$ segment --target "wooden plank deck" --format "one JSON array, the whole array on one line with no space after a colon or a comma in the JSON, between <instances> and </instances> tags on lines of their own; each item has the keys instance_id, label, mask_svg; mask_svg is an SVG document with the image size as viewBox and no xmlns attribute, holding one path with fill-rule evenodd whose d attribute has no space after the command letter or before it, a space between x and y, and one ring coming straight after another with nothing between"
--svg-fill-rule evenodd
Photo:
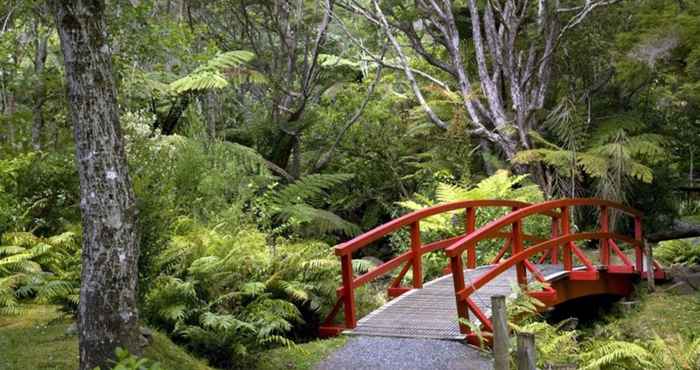
<instances>
[{"instance_id":1,"label":"wooden plank deck","mask_svg":"<svg viewBox=\"0 0 700 370\"><path fill-rule=\"evenodd\" d=\"M452 275L450 274L424 284L423 289L414 289L392 300L360 320L356 328L346 331L347 334L398 337L444 339L460 340L466 337L459 331ZM490 317L490 306L491 296L499 294L507 296L512 293L511 284L516 280L515 269L512 268L487 284L472 295L473 300L486 315ZM565 275L562 265L541 264L537 266L548 281ZM491 265L465 270L465 283L468 284L489 269ZM469 316L472 322L478 323L473 314Z\"/></svg>"}]
</instances>

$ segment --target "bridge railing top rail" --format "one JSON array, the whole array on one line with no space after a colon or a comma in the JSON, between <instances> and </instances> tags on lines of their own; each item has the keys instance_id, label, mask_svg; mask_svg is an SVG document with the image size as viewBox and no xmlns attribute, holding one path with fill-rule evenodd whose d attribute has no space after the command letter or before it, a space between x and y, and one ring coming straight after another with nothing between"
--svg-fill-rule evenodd
<instances>
[{"instance_id":1,"label":"bridge railing top rail","mask_svg":"<svg viewBox=\"0 0 700 370\"><path fill-rule=\"evenodd\" d=\"M528 205L492 221L453 243L453 244L444 249L447 256L451 257L462 254L468 246L488 238L493 233L504 228L504 227L522 220L532 215L556 212L556 210L573 206L591 206L604 207L616 209L635 218L635 220L640 220L643 215L643 213L635 209L616 202L595 198L576 198L574 199L565 199L553 200L536 204ZM640 225L635 225L636 229ZM635 230L636 233L642 232Z\"/></svg>"},{"instance_id":2,"label":"bridge railing top rail","mask_svg":"<svg viewBox=\"0 0 700 370\"><path fill-rule=\"evenodd\" d=\"M341 256L350 254L369 245L373 242L403 227L408 226L423 219L439 214L462 209L475 208L494 207L529 208L532 204L524 202L509 200L467 200L441 204L409 213L355 237L348 241L336 245L334 249L337 256ZM557 218L560 214L555 210L545 210L534 213L546 215L553 218Z\"/></svg>"}]
</instances>

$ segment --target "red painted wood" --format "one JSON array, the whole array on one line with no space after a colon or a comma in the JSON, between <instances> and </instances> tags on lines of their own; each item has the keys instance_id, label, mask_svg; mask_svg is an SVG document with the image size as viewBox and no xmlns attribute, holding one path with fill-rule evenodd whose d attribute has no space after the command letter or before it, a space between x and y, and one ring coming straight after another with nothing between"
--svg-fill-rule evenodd
<instances>
[{"instance_id":1,"label":"red painted wood","mask_svg":"<svg viewBox=\"0 0 700 370\"><path fill-rule=\"evenodd\" d=\"M353 281L352 258L351 254L346 254L341 257L341 264L343 287L343 294L345 323L346 327L351 329L356 327L357 321L355 315L355 306L353 285Z\"/></svg>"},{"instance_id":2,"label":"red painted wood","mask_svg":"<svg viewBox=\"0 0 700 370\"><path fill-rule=\"evenodd\" d=\"M416 221L410 225L410 231L412 262L412 282L414 288L422 288L422 256L421 245L420 222Z\"/></svg>"},{"instance_id":3,"label":"red painted wood","mask_svg":"<svg viewBox=\"0 0 700 370\"><path fill-rule=\"evenodd\" d=\"M495 264L499 262L511 245L511 238L510 236L505 239L503 247L499 250L498 254L490 261L490 264Z\"/></svg>"},{"instance_id":4,"label":"red painted wood","mask_svg":"<svg viewBox=\"0 0 700 370\"><path fill-rule=\"evenodd\" d=\"M394 220L373 229L335 247L335 254L339 256L352 253L366 246L376 240L386 235L412 223L419 220L438 214L460 209L486 207L526 207L531 204L517 201L503 200L476 200L474 201L461 201L443 204L427 208L407 214ZM553 210L547 210L538 213L552 217L556 217L557 213Z\"/></svg>"},{"instance_id":5,"label":"red painted wood","mask_svg":"<svg viewBox=\"0 0 700 370\"><path fill-rule=\"evenodd\" d=\"M551 239L553 239L559 236L559 221L556 217L552 219L551 228ZM558 264L558 247L556 246L551 248L550 253L550 260L551 264Z\"/></svg>"},{"instance_id":6,"label":"red painted wood","mask_svg":"<svg viewBox=\"0 0 700 370\"><path fill-rule=\"evenodd\" d=\"M637 272L643 272L643 253L642 255L643 243L635 247L636 267ZM642 226L641 217L637 216L634 220L635 236L635 240L642 242Z\"/></svg>"},{"instance_id":7,"label":"red painted wood","mask_svg":"<svg viewBox=\"0 0 700 370\"><path fill-rule=\"evenodd\" d=\"M461 254L450 258L451 265L451 269L453 272L453 281L455 293L458 318L469 321L468 306L465 300L460 298L457 293L465 289L463 266ZM468 334L470 330L468 326L460 322L459 325L461 333Z\"/></svg>"},{"instance_id":8,"label":"red painted wood","mask_svg":"<svg viewBox=\"0 0 700 370\"><path fill-rule=\"evenodd\" d=\"M471 299L472 298L465 298L466 302L469 308L479 320L485 328L488 331L492 332L493 330L492 322L490 320L479 308Z\"/></svg>"},{"instance_id":9,"label":"red painted wood","mask_svg":"<svg viewBox=\"0 0 700 370\"><path fill-rule=\"evenodd\" d=\"M600 260L602 265L606 266L610 264L610 249L608 239L602 239L599 241L600 247ZM609 219L608 210L607 206L601 206L599 220L600 232L609 232Z\"/></svg>"},{"instance_id":10,"label":"red painted wood","mask_svg":"<svg viewBox=\"0 0 700 370\"><path fill-rule=\"evenodd\" d=\"M562 236L570 235L570 214L568 205L561 208L561 232ZM563 247L562 257L563 261L564 269L567 271L571 271L573 266L572 261L572 249L570 243L566 243Z\"/></svg>"},{"instance_id":11,"label":"red painted wood","mask_svg":"<svg viewBox=\"0 0 700 370\"><path fill-rule=\"evenodd\" d=\"M518 220L512 224L512 255L516 255L524 250L522 236L522 221ZM522 261L516 264L516 276L518 283L522 286L527 287L527 278L525 266Z\"/></svg>"},{"instance_id":12,"label":"red painted wood","mask_svg":"<svg viewBox=\"0 0 700 370\"><path fill-rule=\"evenodd\" d=\"M410 261L404 265L404 266L400 272L390 285L390 288L397 288L401 285L400 284L411 265Z\"/></svg>"},{"instance_id":13,"label":"red painted wood","mask_svg":"<svg viewBox=\"0 0 700 370\"><path fill-rule=\"evenodd\" d=\"M517 220L522 219L535 214L546 214L562 207L575 206L597 206L606 205L610 208L614 208L618 209L624 213L641 217L642 213L632 208L614 202L593 198L578 198L574 199L554 200L524 207L516 211L510 213L498 219L492 221L480 228L470 235L460 240L446 249L446 255L451 256L461 253L465 250L468 243L477 242L484 239L491 233L513 223ZM549 213L550 217L558 217L556 213Z\"/></svg>"},{"instance_id":14,"label":"red painted wood","mask_svg":"<svg viewBox=\"0 0 700 370\"><path fill-rule=\"evenodd\" d=\"M466 216L465 235L469 235L475 230L476 218L476 208L472 207L468 207L466 211ZM472 269L476 267L476 243L471 243L473 244L468 245L467 252L467 268Z\"/></svg>"},{"instance_id":15,"label":"red painted wood","mask_svg":"<svg viewBox=\"0 0 700 370\"><path fill-rule=\"evenodd\" d=\"M586 232L577 234L563 235L559 237L539 244L531 247L509 258L490 269L476 279L472 285L466 287L457 293L459 297L463 299L467 298L470 294L512 267L517 263L522 261L555 245L560 245L579 240L596 240L605 237L612 239L622 240L636 246L641 243L624 235L612 233Z\"/></svg>"},{"instance_id":16,"label":"red painted wood","mask_svg":"<svg viewBox=\"0 0 700 370\"><path fill-rule=\"evenodd\" d=\"M393 288L388 288L387 293L391 298L395 298L411 290L413 288L401 287L397 287Z\"/></svg>"},{"instance_id":17,"label":"red painted wood","mask_svg":"<svg viewBox=\"0 0 700 370\"><path fill-rule=\"evenodd\" d=\"M629 268L633 268L633 264L632 263L629 259L621 250L614 240L610 239L608 240L610 245L612 249L621 260L625 266L628 266Z\"/></svg>"}]
</instances>

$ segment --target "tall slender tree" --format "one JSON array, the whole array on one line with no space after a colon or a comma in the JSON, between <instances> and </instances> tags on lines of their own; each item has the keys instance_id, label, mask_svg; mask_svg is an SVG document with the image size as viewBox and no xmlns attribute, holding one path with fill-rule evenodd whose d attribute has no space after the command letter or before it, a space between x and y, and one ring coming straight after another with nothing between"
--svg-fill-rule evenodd
<instances>
[{"instance_id":1,"label":"tall slender tree","mask_svg":"<svg viewBox=\"0 0 700 370\"><path fill-rule=\"evenodd\" d=\"M135 227L136 211L120 127L115 84L112 69L111 54L104 14L105 5L103 0L52 0L51 3L63 51L71 117L74 128L77 164L79 172L83 235L82 269L79 313L80 369L92 369L97 366L107 367L116 347L120 346L134 352L139 352L138 315L136 307L137 266L138 248Z\"/></svg>"}]
</instances>

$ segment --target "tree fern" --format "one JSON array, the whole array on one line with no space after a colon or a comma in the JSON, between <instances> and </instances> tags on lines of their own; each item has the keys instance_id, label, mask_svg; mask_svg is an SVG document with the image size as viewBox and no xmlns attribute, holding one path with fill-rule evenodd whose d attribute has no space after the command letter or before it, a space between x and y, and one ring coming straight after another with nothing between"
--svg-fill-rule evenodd
<instances>
[{"instance_id":1,"label":"tree fern","mask_svg":"<svg viewBox=\"0 0 700 370\"><path fill-rule=\"evenodd\" d=\"M351 179L354 175L344 174L313 174L300 179L279 189L273 189L266 197L266 208L271 216L282 222L288 222L321 234L333 231L339 231L347 235L353 235L359 232L359 228L355 225L328 211L314 207L312 203L321 199L326 195L326 190Z\"/></svg>"},{"instance_id":2,"label":"tree fern","mask_svg":"<svg viewBox=\"0 0 700 370\"><path fill-rule=\"evenodd\" d=\"M264 83L264 77L257 72L247 67L255 57L254 53L244 50L237 50L228 52L220 53L203 65L194 70L192 73L173 82L169 86L172 91L177 94L182 94L187 92L214 89L220 89L229 86L229 80L234 80L239 83L246 81L257 83Z\"/></svg>"}]
</instances>

